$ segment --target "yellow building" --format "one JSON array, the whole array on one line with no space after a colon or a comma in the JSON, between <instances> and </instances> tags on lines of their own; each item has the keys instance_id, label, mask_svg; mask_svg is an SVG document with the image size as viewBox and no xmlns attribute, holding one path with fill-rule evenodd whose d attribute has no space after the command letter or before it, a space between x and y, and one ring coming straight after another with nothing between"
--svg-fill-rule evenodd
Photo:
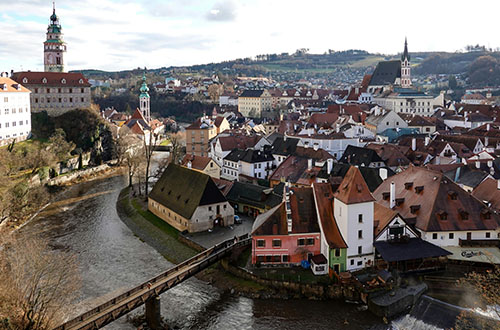
<instances>
[{"instance_id":1,"label":"yellow building","mask_svg":"<svg viewBox=\"0 0 500 330\"><path fill-rule=\"evenodd\" d=\"M263 112L268 112L272 110L272 95L266 90L246 90L238 97L238 110L244 117L259 118L263 116Z\"/></svg>"}]
</instances>

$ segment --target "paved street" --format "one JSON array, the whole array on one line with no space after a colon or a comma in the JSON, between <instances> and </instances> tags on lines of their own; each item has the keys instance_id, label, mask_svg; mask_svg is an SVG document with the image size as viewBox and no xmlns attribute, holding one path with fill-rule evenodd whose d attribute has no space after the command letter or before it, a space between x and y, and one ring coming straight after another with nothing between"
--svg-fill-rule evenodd
<instances>
[{"instance_id":1,"label":"paved street","mask_svg":"<svg viewBox=\"0 0 500 330\"><path fill-rule=\"evenodd\" d=\"M208 248L216 244L233 237L243 235L251 231L254 220L253 218L245 215L239 215L242 220L242 224L234 224L233 226L225 227L216 227L212 232L208 232L208 231L190 234L186 236L202 246Z\"/></svg>"}]
</instances>

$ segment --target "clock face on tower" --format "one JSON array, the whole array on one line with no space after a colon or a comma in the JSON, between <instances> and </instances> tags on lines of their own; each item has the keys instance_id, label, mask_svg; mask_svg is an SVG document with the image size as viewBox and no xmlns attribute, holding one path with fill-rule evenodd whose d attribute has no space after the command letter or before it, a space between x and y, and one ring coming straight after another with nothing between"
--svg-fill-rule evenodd
<instances>
[{"instance_id":1,"label":"clock face on tower","mask_svg":"<svg viewBox=\"0 0 500 330\"><path fill-rule=\"evenodd\" d=\"M50 55L47 57L47 62L49 62L49 64L54 64L54 56L53 58L52 54L48 54Z\"/></svg>"}]
</instances>

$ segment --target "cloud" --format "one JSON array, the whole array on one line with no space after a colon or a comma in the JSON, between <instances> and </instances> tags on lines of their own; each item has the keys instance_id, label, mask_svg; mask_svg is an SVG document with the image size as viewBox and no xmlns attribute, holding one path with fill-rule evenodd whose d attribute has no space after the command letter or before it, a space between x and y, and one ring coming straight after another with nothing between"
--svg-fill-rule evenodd
<instances>
[{"instance_id":1,"label":"cloud","mask_svg":"<svg viewBox=\"0 0 500 330\"><path fill-rule=\"evenodd\" d=\"M211 21L219 21L224 22L231 21L235 21L237 16L237 10L236 6L233 1L229 0L225 0L217 3L213 6L211 10L207 13L206 18Z\"/></svg>"}]
</instances>

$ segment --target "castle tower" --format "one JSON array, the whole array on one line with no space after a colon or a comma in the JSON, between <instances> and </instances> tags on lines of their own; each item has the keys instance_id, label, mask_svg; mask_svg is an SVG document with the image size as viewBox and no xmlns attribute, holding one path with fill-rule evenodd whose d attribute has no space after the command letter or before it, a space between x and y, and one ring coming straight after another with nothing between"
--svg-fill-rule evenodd
<instances>
[{"instance_id":1,"label":"castle tower","mask_svg":"<svg viewBox=\"0 0 500 330\"><path fill-rule=\"evenodd\" d=\"M407 40L405 37L405 43L404 50L403 54L401 58L401 87L406 88L412 87L411 86L411 75L410 60L410 56L408 52L408 49Z\"/></svg>"},{"instance_id":2,"label":"castle tower","mask_svg":"<svg viewBox=\"0 0 500 330\"><path fill-rule=\"evenodd\" d=\"M149 123L151 119L150 114L150 100L149 89L146 83L146 77L144 73L142 80L142 84L140 88L140 97L139 95L140 110L147 122Z\"/></svg>"},{"instance_id":3,"label":"castle tower","mask_svg":"<svg viewBox=\"0 0 500 330\"><path fill-rule=\"evenodd\" d=\"M50 23L47 30L46 39L44 43L44 71L49 72L65 72L65 68L64 55L67 49L66 44L63 39L62 29L55 11L55 3L53 3L53 13L50 17Z\"/></svg>"}]
</instances>

